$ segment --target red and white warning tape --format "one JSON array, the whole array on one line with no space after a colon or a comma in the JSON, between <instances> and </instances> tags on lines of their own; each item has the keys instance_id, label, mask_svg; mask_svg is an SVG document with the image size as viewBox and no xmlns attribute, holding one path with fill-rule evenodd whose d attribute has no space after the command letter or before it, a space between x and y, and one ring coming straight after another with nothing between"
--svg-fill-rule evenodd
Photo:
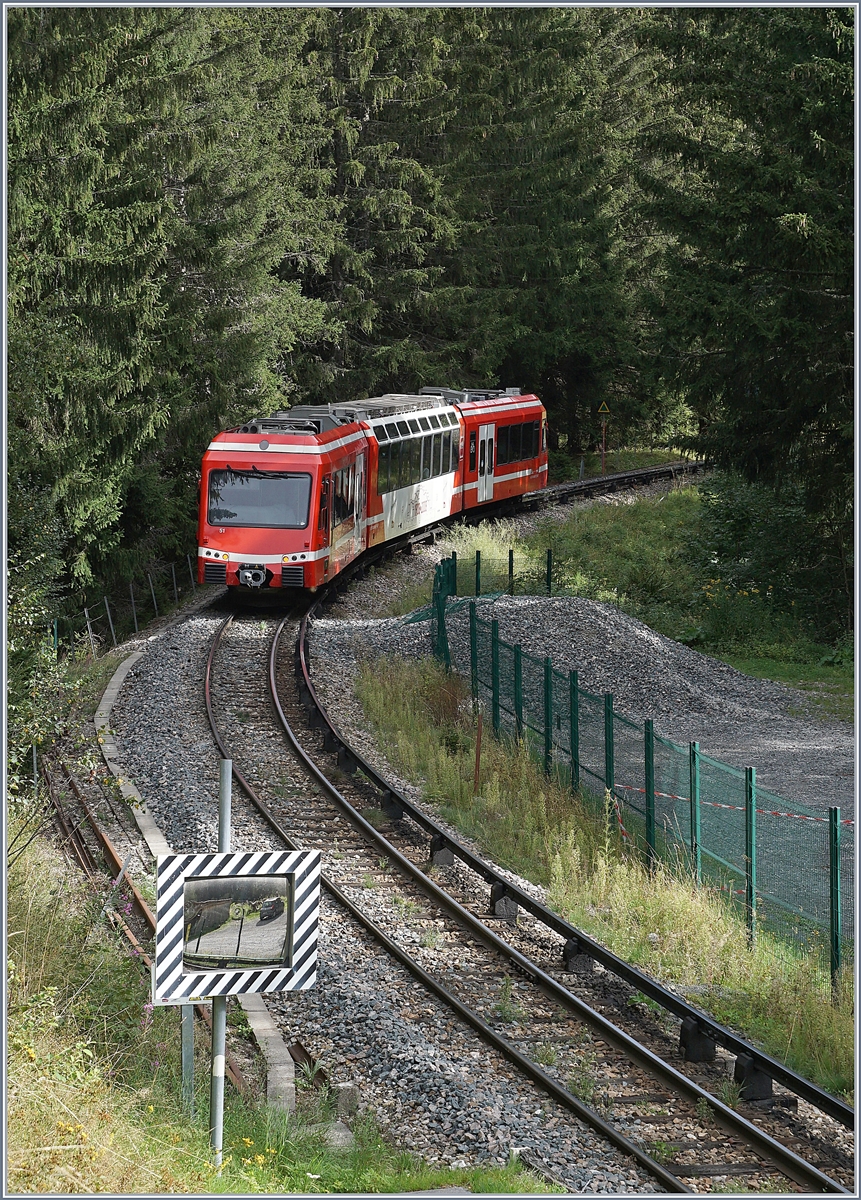
<instances>
[{"instance_id":1,"label":"red and white warning tape","mask_svg":"<svg viewBox=\"0 0 861 1200\"><path fill-rule=\"evenodd\" d=\"M828 817L810 815L757 808L757 814L768 815L818 822L828 822ZM744 806L739 806L710 801L701 800L701 804L723 809L745 812ZM690 798L656 791L655 796L679 801L690 804ZM645 794L645 788L629 785L615 784L614 787L620 790L626 790ZM854 819L850 818L841 819L841 825L854 825Z\"/></svg>"}]
</instances>

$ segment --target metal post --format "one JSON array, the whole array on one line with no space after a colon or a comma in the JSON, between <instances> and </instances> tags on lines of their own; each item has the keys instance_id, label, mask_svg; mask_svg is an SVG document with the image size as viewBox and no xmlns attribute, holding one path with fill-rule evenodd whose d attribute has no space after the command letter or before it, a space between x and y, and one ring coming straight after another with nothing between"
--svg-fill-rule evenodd
<instances>
[{"instance_id":1,"label":"metal post","mask_svg":"<svg viewBox=\"0 0 861 1200\"><path fill-rule=\"evenodd\" d=\"M476 550L475 557L475 595L480 597L481 591L481 554L480 550Z\"/></svg>"},{"instance_id":2,"label":"metal post","mask_svg":"<svg viewBox=\"0 0 861 1200\"><path fill-rule=\"evenodd\" d=\"M107 616L112 638L113 646L116 647L117 643L114 626L110 612L108 599L105 595L104 602Z\"/></svg>"},{"instance_id":3,"label":"metal post","mask_svg":"<svg viewBox=\"0 0 861 1200\"><path fill-rule=\"evenodd\" d=\"M756 769L748 766L745 770L745 856L746 878L745 902L748 936L748 941L752 947L755 937L756 914Z\"/></svg>"},{"instance_id":4,"label":"metal post","mask_svg":"<svg viewBox=\"0 0 861 1200\"><path fill-rule=\"evenodd\" d=\"M508 554L508 588L510 596L514 594L514 549L510 547Z\"/></svg>"},{"instance_id":5,"label":"metal post","mask_svg":"<svg viewBox=\"0 0 861 1200\"><path fill-rule=\"evenodd\" d=\"M552 770L553 756L553 695L552 660L550 656L546 656L544 660L544 768L545 774L550 775Z\"/></svg>"},{"instance_id":6,"label":"metal post","mask_svg":"<svg viewBox=\"0 0 861 1200\"><path fill-rule=\"evenodd\" d=\"M580 782L579 729L579 698L578 671L570 671L569 676L570 714L570 746L572 791L578 789Z\"/></svg>"},{"instance_id":7,"label":"metal post","mask_svg":"<svg viewBox=\"0 0 861 1200\"><path fill-rule=\"evenodd\" d=\"M84 611L93 657L96 657L96 650L93 635L91 621L88 609L85 605Z\"/></svg>"},{"instance_id":8,"label":"metal post","mask_svg":"<svg viewBox=\"0 0 861 1200\"><path fill-rule=\"evenodd\" d=\"M614 733L613 710L613 695L609 693L604 694L604 723L605 757L605 785L612 795L614 788Z\"/></svg>"},{"instance_id":9,"label":"metal post","mask_svg":"<svg viewBox=\"0 0 861 1200\"><path fill-rule=\"evenodd\" d=\"M226 1043L226 996L214 996L212 1000L212 1043L210 1105L210 1141L213 1152L214 1165L220 1173L222 1165L223 1137L224 1086ZM230 851L231 831L231 808L232 760L221 759L220 764L220 777L218 811L218 852Z\"/></svg>"},{"instance_id":10,"label":"metal post","mask_svg":"<svg viewBox=\"0 0 861 1200\"><path fill-rule=\"evenodd\" d=\"M147 573L147 577L149 581L150 587L153 603L155 616L159 616L152 577L150 573Z\"/></svg>"},{"instance_id":11,"label":"metal post","mask_svg":"<svg viewBox=\"0 0 861 1200\"><path fill-rule=\"evenodd\" d=\"M447 670L451 670L451 660L447 635L446 616L446 597L444 592L440 591L437 595L437 633L436 656L441 661Z\"/></svg>"},{"instance_id":12,"label":"metal post","mask_svg":"<svg viewBox=\"0 0 861 1200\"><path fill-rule=\"evenodd\" d=\"M133 584L130 580L129 587L135 632L135 633L139 633L134 593Z\"/></svg>"},{"instance_id":13,"label":"metal post","mask_svg":"<svg viewBox=\"0 0 861 1200\"><path fill-rule=\"evenodd\" d=\"M646 719L644 723L645 742L644 747L645 779L646 825L647 860L650 871L654 869L656 853L655 836L655 803L654 724L652 719Z\"/></svg>"},{"instance_id":14,"label":"metal post","mask_svg":"<svg viewBox=\"0 0 861 1200\"><path fill-rule=\"evenodd\" d=\"M690 777L690 828L691 856L696 884L702 883L701 829L700 782L699 743L695 741L689 744Z\"/></svg>"},{"instance_id":15,"label":"metal post","mask_svg":"<svg viewBox=\"0 0 861 1200\"><path fill-rule=\"evenodd\" d=\"M196 589L196 581L191 558L191 554L187 554L187 559L193 591L197 590Z\"/></svg>"},{"instance_id":16,"label":"metal post","mask_svg":"<svg viewBox=\"0 0 861 1200\"><path fill-rule=\"evenodd\" d=\"M523 715L522 659L522 648L519 643L514 646L514 701L516 728L516 732L518 739L522 737L524 728Z\"/></svg>"},{"instance_id":17,"label":"metal post","mask_svg":"<svg viewBox=\"0 0 861 1200\"><path fill-rule=\"evenodd\" d=\"M451 595L456 596L458 595L457 584L457 555L456 551L452 551L451 556Z\"/></svg>"},{"instance_id":18,"label":"metal post","mask_svg":"<svg viewBox=\"0 0 861 1200\"><path fill-rule=\"evenodd\" d=\"M830 946L832 997L836 999L838 976L841 967L842 949L841 873L840 834L841 836L840 808L832 805L829 809L829 859L830 907Z\"/></svg>"},{"instance_id":19,"label":"metal post","mask_svg":"<svg viewBox=\"0 0 861 1200\"><path fill-rule=\"evenodd\" d=\"M175 565L171 562L171 569L173 588L175 600L175 605L179 603L177 583L175 569Z\"/></svg>"},{"instance_id":20,"label":"metal post","mask_svg":"<svg viewBox=\"0 0 861 1200\"><path fill-rule=\"evenodd\" d=\"M471 680L471 688L473 703L478 700L478 663L477 630L477 614L475 601L470 601L470 658Z\"/></svg>"},{"instance_id":21,"label":"metal post","mask_svg":"<svg viewBox=\"0 0 861 1200\"><path fill-rule=\"evenodd\" d=\"M498 736L500 732L500 674L498 620L494 619L492 623L491 654L492 692L492 721L494 734Z\"/></svg>"},{"instance_id":22,"label":"metal post","mask_svg":"<svg viewBox=\"0 0 861 1200\"><path fill-rule=\"evenodd\" d=\"M473 795L478 795L480 778L481 750L482 739L483 717L481 711L478 712L475 752L474 781Z\"/></svg>"},{"instance_id":23,"label":"metal post","mask_svg":"<svg viewBox=\"0 0 861 1200\"><path fill-rule=\"evenodd\" d=\"M181 1057L182 1073L181 1092L183 1108L190 1119L194 1121L194 1005L181 1005Z\"/></svg>"},{"instance_id":24,"label":"metal post","mask_svg":"<svg viewBox=\"0 0 861 1200\"><path fill-rule=\"evenodd\" d=\"M552 547L548 547L546 554L546 582L547 594L549 597L552 593L552 570L553 554Z\"/></svg>"}]
</instances>

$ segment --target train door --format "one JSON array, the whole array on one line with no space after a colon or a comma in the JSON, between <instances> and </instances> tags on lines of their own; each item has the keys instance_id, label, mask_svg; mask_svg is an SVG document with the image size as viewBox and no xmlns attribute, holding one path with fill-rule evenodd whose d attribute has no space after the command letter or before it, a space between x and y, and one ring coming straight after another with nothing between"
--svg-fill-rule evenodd
<instances>
[{"instance_id":1,"label":"train door","mask_svg":"<svg viewBox=\"0 0 861 1200\"><path fill-rule=\"evenodd\" d=\"M493 499L494 437L495 425L482 425L479 429L478 462L478 503L482 503Z\"/></svg>"},{"instance_id":2,"label":"train door","mask_svg":"<svg viewBox=\"0 0 861 1200\"><path fill-rule=\"evenodd\" d=\"M363 549L365 522L365 454L360 452L355 462L355 475L353 485L353 507L355 516L353 550L354 556L358 556Z\"/></svg>"}]
</instances>

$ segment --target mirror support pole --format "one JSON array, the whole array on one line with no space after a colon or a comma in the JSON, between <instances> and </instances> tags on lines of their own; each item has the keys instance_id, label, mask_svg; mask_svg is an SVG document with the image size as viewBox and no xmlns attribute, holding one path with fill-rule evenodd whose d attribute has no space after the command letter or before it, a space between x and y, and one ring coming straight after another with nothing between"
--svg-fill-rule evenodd
<instances>
[{"instance_id":1,"label":"mirror support pole","mask_svg":"<svg viewBox=\"0 0 861 1200\"><path fill-rule=\"evenodd\" d=\"M225 1058L226 1044L226 1017L227 997L215 995L212 999L212 1057L210 1103L210 1136L214 1165L220 1174L222 1165ZM231 839L231 805L232 761L222 759L220 762L218 852L229 852Z\"/></svg>"},{"instance_id":2,"label":"mirror support pole","mask_svg":"<svg viewBox=\"0 0 861 1200\"><path fill-rule=\"evenodd\" d=\"M190 1120L194 1121L194 1005L185 1005L181 1005L181 1047L182 1079L181 1090L183 1106Z\"/></svg>"}]
</instances>

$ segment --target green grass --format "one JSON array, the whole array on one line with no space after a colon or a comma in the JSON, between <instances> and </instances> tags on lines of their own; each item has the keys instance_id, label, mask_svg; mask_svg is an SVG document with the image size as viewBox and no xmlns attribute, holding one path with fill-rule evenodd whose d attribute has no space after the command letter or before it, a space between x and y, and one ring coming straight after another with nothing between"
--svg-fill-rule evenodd
<instances>
[{"instance_id":1,"label":"green grass","mask_svg":"<svg viewBox=\"0 0 861 1200\"><path fill-rule=\"evenodd\" d=\"M438 803L445 818L478 842L486 855L547 888L550 906L626 960L639 965L666 982L697 987L697 1001L725 1023L741 1029L772 1054L832 1091L851 1094L854 1076L854 1033L851 971L846 971L836 1005L831 1002L829 974L815 961L762 933L751 951L744 925L713 888L701 887L662 868L650 874L638 859L623 852L612 813L598 818L585 800L546 777L524 748L483 737L478 795L474 795L475 721L464 684L431 662L387 661L363 666L357 685L359 697L387 755L401 773L423 787L426 798Z\"/></svg>"}]
</instances>

